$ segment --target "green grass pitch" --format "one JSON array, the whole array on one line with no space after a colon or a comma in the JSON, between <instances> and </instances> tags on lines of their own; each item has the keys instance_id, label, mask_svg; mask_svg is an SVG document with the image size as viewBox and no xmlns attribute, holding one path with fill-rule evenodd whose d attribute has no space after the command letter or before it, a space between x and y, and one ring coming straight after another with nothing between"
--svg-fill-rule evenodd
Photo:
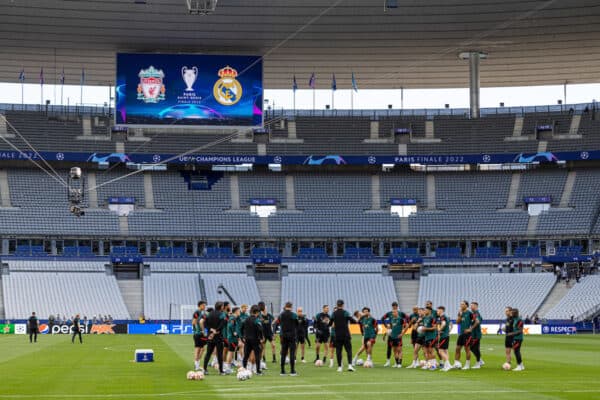
<instances>
[{"instance_id":1,"label":"green grass pitch","mask_svg":"<svg viewBox=\"0 0 600 400\"><path fill-rule=\"evenodd\" d=\"M588 335L526 337L523 347L525 372L503 372L500 367L503 362L503 337L491 336L483 337L482 352L486 365L480 370L444 372L383 368L385 353L383 342L379 339L375 348L375 369L358 368L356 373L339 373L327 367L317 368L313 365L314 349L308 349L308 364L299 364L299 377L280 377L278 367L269 361L267 375L243 382L237 381L234 375L223 377L212 374L203 381L187 381L184 376L192 367L192 338L188 336L117 335L113 336L85 336L83 345L71 344L70 337L41 335L37 344L30 344L25 336L0 336L0 399L214 399L306 399L311 398L340 399L421 398L452 399L600 399L600 337ZM137 364L132 361L135 348L153 348L157 360L153 363ZM354 338L354 351L358 350L359 338ZM402 363L408 365L410 357L406 354ZM404 353L411 351L405 342ZM456 337L452 337L451 346L455 344ZM267 355L270 361L271 356L269 348Z\"/></svg>"}]
</instances>

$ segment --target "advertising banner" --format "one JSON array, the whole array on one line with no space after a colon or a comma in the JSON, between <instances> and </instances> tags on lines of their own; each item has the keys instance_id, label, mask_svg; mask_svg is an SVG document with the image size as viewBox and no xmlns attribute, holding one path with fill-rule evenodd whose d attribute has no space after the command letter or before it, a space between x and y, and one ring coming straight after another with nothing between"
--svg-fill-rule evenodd
<instances>
[{"instance_id":1,"label":"advertising banner","mask_svg":"<svg viewBox=\"0 0 600 400\"><path fill-rule=\"evenodd\" d=\"M133 334L193 334L193 329L191 324L186 324L182 325L178 323L171 324L128 324L128 334Z\"/></svg>"},{"instance_id":2,"label":"advertising banner","mask_svg":"<svg viewBox=\"0 0 600 400\"><path fill-rule=\"evenodd\" d=\"M0 324L0 334L14 334L15 332L15 325L13 324Z\"/></svg>"},{"instance_id":3,"label":"advertising banner","mask_svg":"<svg viewBox=\"0 0 600 400\"><path fill-rule=\"evenodd\" d=\"M551 324L547 325L542 325L542 334L559 334L568 335L577 333L577 327L573 324Z\"/></svg>"},{"instance_id":4,"label":"advertising banner","mask_svg":"<svg viewBox=\"0 0 600 400\"><path fill-rule=\"evenodd\" d=\"M147 54L121 53L117 55L116 88L116 124L143 125L246 126L263 126L263 73L262 58L257 56L207 55L189 54Z\"/></svg>"}]
</instances>

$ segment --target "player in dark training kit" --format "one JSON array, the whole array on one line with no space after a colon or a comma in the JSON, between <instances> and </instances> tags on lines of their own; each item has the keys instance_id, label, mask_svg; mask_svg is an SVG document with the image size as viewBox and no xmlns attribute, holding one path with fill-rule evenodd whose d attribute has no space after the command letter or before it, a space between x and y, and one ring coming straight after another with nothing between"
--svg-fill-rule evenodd
<instances>
[{"instance_id":1,"label":"player in dark training kit","mask_svg":"<svg viewBox=\"0 0 600 400\"><path fill-rule=\"evenodd\" d=\"M505 313L506 319L504 327L505 335L506 333L505 340L505 349L506 363L511 364L511 356L513 341L514 336L510 334L513 330L513 326L512 307L508 306L505 309Z\"/></svg>"},{"instance_id":2,"label":"player in dark training kit","mask_svg":"<svg viewBox=\"0 0 600 400\"><path fill-rule=\"evenodd\" d=\"M78 334L80 344L82 344L82 336L80 328L80 315L78 314L77 313L72 322L72 328L71 326L72 332L72 342L74 345L75 339L75 338Z\"/></svg>"},{"instance_id":3,"label":"player in dark training kit","mask_svg":"<svg viewBox=\"0 0 600 400\"><path fill-rule=\"evenodd\" d=\"M242 364L244 368L248 368L248 362L250 358L250 354L254 354L256 373L258 375L262 375L260 362L261 356L261 342L263 339L263 330L259 317L260 311L257 305L253 305L250 310L250 316L245 319L241 328L241 336L244 343L244 354Z\"/></svg>"},{"instance_id":4,"label":"player in dark training kit","mask_svg":"<svg viewBox=\"0 0 600 400\"><path fill-rule=\"evenodd\" d=\"M438 335L437 344L437 349L443 363L443 367L442 371L446 372L450 370L452 367L449 361L448 351L449 345L449 341L450 337L449 335L451 322L449 318L445 315L445 307L441 306L438 306L437 311L437 315L436 322Z\"/></svg>"},{"instance_id":5,"label":"player in dark training kit","mask_svg":"<svg viewBox=\"0 0 600 400\"><path fill-rule=\"evenodd\" d=\"M289 357L290 368L291 368L290 376L296 376L295 363L296 347L298 323L298 315L292 311L292 302L287 302L282 313L277 318L276 322L280 327L280 336L281 348L280 359L281 375L285 377L285 369L286 357Z\"/></svg>"},{"instance_id":6,"label":"player in dark training kit","mask_svg":"<svg viewBox=\"0 0 600 400\"><path fill-rule=\"evenodd\" d=\"M264 334L263 355L263 359L266 363L266 350L267 342L270 342L271 347L272 351L272 362L276 364L276 351L275 344L273 340L273 326L274 318L272 314L267 311L265 303L261 301L258 305L260 312L261 323L263 328Z\"/></svg>"},{"instance_id":7,"label":"player in dark training kit","mask_svg":"<svg viewBox=\"0 0 600 400\"><path fill-rule=\"evenodd\" d=\"M470 330L471 334L471 340L469 345L471 352L475 355L476 359L476 364L471 368L475 369L479 369L485 364L481 358L480 346L482 337L482 332L481 328L482 318L478 310L478 302L471 302L471 326Z\"/></svg>"},{"instance_id":8,"label":"player in dark training kit","mask_svg":"<svg viewBox=\"0 0 600 400\"><path fill-rule=\"evenodd\" d=\"M370 314L370 310L367 306L362 309L362 313L357 316L363 338L363 342L359 350L352 360L352 365L356 365L356 362L358 358L363 351L366 351L367 357L367 361L372 361L372 350L377 338L377 322Z\"/></svg>"},{"instance_id":9,"label":"player in dark training kit","mask_svg":"<svg viewBox=\"0 0 600 400\"><path fill-rule=\"evenodd\" d=\"M392 368L402 368L402 337L406 330L406 314L398 310L398 302L392 302L392 310L384 315L381 319L384 322L387 329L386 336L387 336L386 361L384 367L390 367L390 360L392 352L394 353L395 364Z\"/></svg>"},{"instance_id":10,"label":"player in dark training kit","mask_svg":"<svg viewBox=\"0 0 600 400\"><path fill-rule=\"evenodd\" d=\"M436 363L435 350L434 350L437 345L437 329L434 318L432 315L432 310L428 307L424 309L424 315L422 319L423 324L424 338L425 340L423 348L424 350L426 360L429 364L429 366L425 365L423 369L431 368L433 371L436 367Z\"/></svg>"},{"instance_id":11,"label":"player in dark training kit","mask_svg":"<svg viewBox=\"0 0 600 400\"><path fill-rule=\"evenodd\" d=\"M514 308L512 310L512 331L509 333L507 333L507 337L512 335L512 349L515 355L517 363L517 367L512 370L514 371L521 371L525 370L522 360L521 352L521 348L524 336L524 323L519 314L518 309Z\"/></svg>"},{"instance_id":12,"label":"player in dark training kit","mask_svg":"<svg viewBox=\"0 0 600 400\"><path fill-rule=\"evenodd\" d=\"M460 360L461 356L461 351L463 347L465 348L466 360L463 369L470 369L470 362L471 354L469 345L471 336L470 332L472 315L468 307L469 303L464 299L460 304L460 309L456 321L459 326L460 331L456 347L454 363L453 368L461 368Z\"/></svg>"},{"instance_id":13,"label":"player in dark training kit","mask_svg":"<svg viewBox=\"0 0 600 400\"><path fill-rule=\"evenodd\" d=\"M296 313L298 318L297 337L297 344L299 345L301 353L301 362L305 364L305 343L308 336L308 320L304 314L302 307L298 307Z\"/></svg>"},{"instance_id":14,"label":"player in dark training kit","mask_svg":"<svg viewBox=\"0 0 600 400\"><path fill-rule=\"evenodd\" d=\"M335 337L336 355L338 366L337 372L342 372L342 348L346 351L348 366L348 371L354 371L352 364L352 347L351 336L349 328L349 323L356 322L353 318L344 308L344 301L340 299L337 302L337 307L332 316L330 324L335 330Z\"/></svg>"},{"instance_id":15,"label":"player in dark training kit","mask_svg":"<svg viewBox=\"0 0 600 400\"><path fill-rule=\"evenodd\" d=\"M200 370L200 361L202 354L204 348L207 342L207 338L200 326L200 321L206 314L206 302L201 300L198 304L198 309L194 313L192 319L193 338L194 344L194 364L195 370Z\"/></svg>"},{"instance_id":16,"label":"player in dark training kit","mask_svg":"<svg viewBox=\"0 0 600 400\"><path fill-rule=\"evenodd\" d=\"M225 376L223 361L224 339L224 331L227 324L227 316L223 309L223 302L216 302L214 309L201 320L201 329L202 331L206 330L208 335L207 351L204 360L204 374L208 373L208 366L209 360L214 350L216 350L216 353L220 374Z\"/></svg>"},{"instance_id":17,"label":"player in dark training kit","mask_svg":"<svg viewBox=\"0 0 600 400\"><path fill-rule=\"evenodd\" d=\"M322 312L318 313L314 318L315 341L315 345L316 357L315 362L320 359L320 350L322 344L324 348L324 353L323 362L327 361L326 360L327 352L327 345L329 338L330 334L329 330L330 324L329 305L324 305L322 308Z\"/></svg>"},{"instance_id":18,"label":"player in dark training kit","mask_svg":"<svg viewBox=\"0 0 600 400\"><path fill-rule=\"evenodd\" d=\"M37 317L35 312L32 312L32 313L27 322L27 326L28 330L30 343L37 343L37 336L39 332L39 321Z\"/></svg>"},{"instance_id":19,"label":"player in dark training kit","mask_svg":"<svg viewBox=\"0 0 600 400\"><path fill-rule=\"evenodd\" d=\"M229 317L226 329L226 334L225 341L227 353L224 368L226 372L231 373L232 371L232 363L234 362L234 358L238 348L239 334L240 328L237 326L241 323L239 321L240 311L239 307L234 307Z\"/></svg>"}]
</instances>

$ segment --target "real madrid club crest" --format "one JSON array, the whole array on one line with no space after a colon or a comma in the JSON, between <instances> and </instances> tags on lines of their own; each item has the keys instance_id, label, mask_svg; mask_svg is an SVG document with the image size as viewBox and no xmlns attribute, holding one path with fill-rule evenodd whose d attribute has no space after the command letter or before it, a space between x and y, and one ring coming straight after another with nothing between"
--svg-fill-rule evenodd
<instances>
[{"instance_id":1,"label":"real madrid club crest","mask_svg":"<svg viewBox=\"0 0 600 400\"><path fill-rule=\"evenodd\" d=\"M137 99L145 102L146 103L157 103L157 102L165 99L165 86L163 83L164 74L162 70L155 69L152 65L149 68L140 70L138 75L140 79L137 90Z\"/></svg>"},{"instance_id":2,"label":"real madrid club crest","mask_svg":"<svg viewBox=\"0 0 600 400\"><path fill-rule=\"evenodd\" d=\"M213 94L216 101L225 106L230 106L235 104L242 98L242 85L235 79L239 73L228 65L217 72L220 78L215 84L213 90Z\"/></svg>"}]
</instances>

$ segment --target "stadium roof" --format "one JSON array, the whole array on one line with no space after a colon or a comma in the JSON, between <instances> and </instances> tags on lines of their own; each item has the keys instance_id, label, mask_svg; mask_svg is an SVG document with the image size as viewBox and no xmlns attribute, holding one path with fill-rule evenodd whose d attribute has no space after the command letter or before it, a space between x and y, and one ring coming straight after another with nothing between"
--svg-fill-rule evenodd
<instances>
[{"instance_id":1,"label":"stadium roof","mask_svg":"<svg viewBox=\"0 0 600 400\"><path fill-rule=\"evenodd\" d=\"M0 82L18 82L19 71L24 67L28 83L38 83L40 66L44 68L45 81L53 84L64 66L67 84L79 84L82 67L86 72L86 85L114 85L115 53L121 51L265 54L265 87L271 89L289 89L295 73L300 88L307 88L310 74L315 71L318 88L330 88L332 72L336 74L338 89L350 87L351 71L355 73L359 88L435 88L468 86L468 64L457 57L458 51L481 50L489 53L489 59L482 62L481 86L509 86L600 82L600 3L596 0L398 0L399 8L384 10L385 0L219 0L216 12L208 16L190 15L184 0L5 0L0 5Z\"/></svg>"}]
</instances>

